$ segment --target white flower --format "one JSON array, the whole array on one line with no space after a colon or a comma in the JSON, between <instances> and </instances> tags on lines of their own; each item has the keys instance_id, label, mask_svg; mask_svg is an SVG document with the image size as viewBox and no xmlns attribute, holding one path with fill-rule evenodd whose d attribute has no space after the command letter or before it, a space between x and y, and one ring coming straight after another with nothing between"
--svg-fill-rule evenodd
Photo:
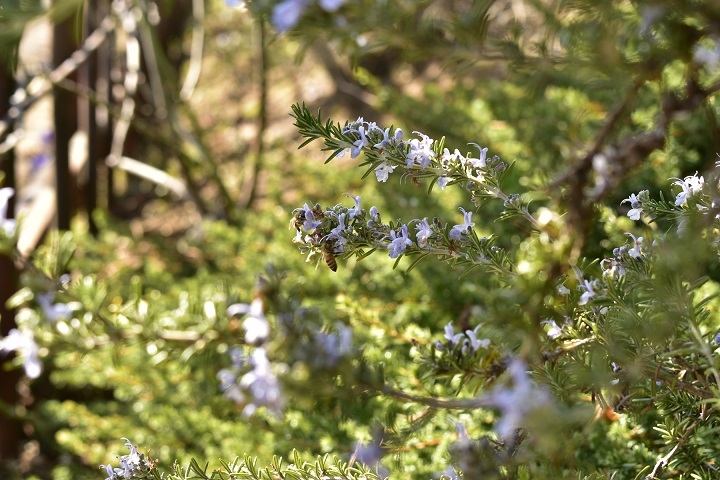
<instances>
[{"instance_id":1,"label":"white flower","mask_svg":"<svg viewBox=\"0 0 720 480\"><path fill-rule=\"evenodd\" d=\"M429 238L433 235L433 231L427 220L426 216L423 220L416 225L417 232L416 237L418 246L422 248L427 248Z\"/></svg>"},{"instance_id":2,"label":"white flower","mask_svg":"<svg viewBox=\"0 0 720 480\"><path fill-rule=\"evenodd\" d=\"M319 0L319 3L322 9L329 12L333 12L339 9L345 2L345 0Z\"/></svg>"},{"instance_id":3,"label":"white flower","mask_svg":"<svg viewBox=\"0 0 720 480\"><path fill-rule=\"evenodd\" d=\"M632 220L639 220L642 213L642 205L640 199L637 195L633 193L627 198L621 201L621 204L626 202L630 203L631 208L626 215Z\"/></svg>"},{"instance_id":4,"label":"white flower","mask_svg":"<svg viewBox=\"0 0 720 480\"><path fill-rule=\"evenodd\" d=\"M471 158L467 158L466 161L474 168L486 168L486 156L488 151L488 147L482 148L477 144L472 143L469 145L474 145L479 151L480 155L480 159Z\"/></svg>"},{"instance_id":5,"label":"white flower","mask_svg":"<svg viewBox=\"0 0 720 480\"><path fill-rule=\"evenodd\" d=\"M4 231L6 236L10 237L15 233L16 227L16 221L7 217L9 204L9 200L14 194L14 190L8 186L4 188L0 188L0 231Z\"/></svg>"},{"instance_id":6,"label":"white flower","mask_svg":"<svg viewBox=\"0 0 720 480\"><path fill-rule=\"evenodd\" d=\"M28 332L22 332L17 329L11 329L6 337L0 340L0 353L16 351L22 359L25 372L28 378L33 379L38 378L42 372L43 367L39 359L39 347L35 342L32 333Z\"/></svg>"},{"instance_id":7,"label":"white flower","mask_svg":"<svg viewBox=\"0 0 720 480\"><path fill-rule=\"evenodd\" d=\"M489 339L479 339L477 336L478 332L482 325L477 325L474 330L469 330L455 334L451 321L444 327L445 333L444 337L451 342L452 346L462 345L463 353L469 353L473 354L481 348L487 349L491 343Z\"/></svg>"},{"instance_id":8,"label":"white flower","mask_svg":"<svg viewBox=\"0 0 720 480\"><path fill-rule=\"evenodd\" d=\"M270 332L270 326L264 314L264 310L263 303L261 298L256 298L249 304L235 304L228 307L226 312L228 316L247 314L247 318L243 322L243 328L245 331L245 342L249 344L255 345L263 343L268 337Z\"/></svg>"},{"instance_id":9,"label":"white flower","mask_svg":"<svg viewBox=\"0 0 720 480\"><path fill-rule=\"evenodd\" d=\"M125 437L126 445L130 450L130 454L120 457L120 468L114 468L110 465L101 465L100 468L105 468L108 475L107 480L120 480L131 479L150 478L150 473L154 468L154 462L150 462L145 459L145 455L141 454L135 446Z\"/></svg>"},{"instance_id":10,"label":"white flower","mask_svg":"<svg viewBox=\"0 0 720 480\"><path fill-rule=\"evenodd\" d=\"M672 179L676 180L673 184L681 187L682 191L677 194L675 204L677 206L687 205L687 199L690 197L701 193L704 185L704 179L702 176L698 177L696 172L696 175L686 177L682 180L674 177Z\"/></svg>"},{"instance_id":11,"label":"white flower","mask_svg":"<svg viewBox=\"0 0 720 480\"><path fill-rule=\"evenodd\" d=\"M411 168L416 163L423 168L427 168L434 157L435 159L435 154L432 149L433 141L430 137L419 132L415 131L414 133L420 136L422 139L413 139L408 142L410 147L406 157L406 167Z\"/></svg>"},{"instance_id":12,"label":"white flower","mask_svg":"<svg viewBox=\"0 0 720 480\"><path fill-rule=\"evenodd\" d=\"M606 258L601 260L600 264L603 271L603 276L606 277L616 278L625 275L626 271L622 263L621 259L613 258Z\"/></svg>"},{"instance_id":13,"label":"white flower","mask_svg":"<svg viewBox=\"0 0 720 480\"><path fill-rule=\"evenodd\" d=\"M465 158L458 149L455 149L452 155L447 148L444 148L443 153L440 158L441 165L444 169L448 170L458 162L464 166L466 162Z\"/></svg>"},{"instance_id":14,"label":"white flower","mask_svg":"<svg viewBox=\"0 0 720 480\"><path fill-rule=\"evenodd\" d=\"M369 141L365 133L365 127L361 125L355 132L360 136L353 144L351 148L351 158L354 159L358 157L362 151L363 148L369 145Z\"/></svg>"},{"instance_id":15,"label":"white flower","mask_svg":"<svg viewBox=\"0 0 720 480\"><path fill-rule=\"evenodd\" d=\"M641 236L636 238L632 233L627 232L626 235L631 237L633 239L634 245L629 251L628 249L628 253L632 258L639 259L642 255L640 248L643 241L643 237Z\"/></svg>"},{"instance_id":16,"label":"white flower","mask_svg":"<svg viewBox=\"0 0 720 480\"><path fill-rule=\"evenodd\" d=\"M477 325L474 330L466 330L465 334L467 337L466 343L469 342L469 346L472 350L473 353L478 351L481 348L487 349L491 343L489 339L481 339L477 338L477 334L479 329L480 329L481 325Z\"/></svg>"},{"instance_id":17,"label":"white flower","mask_svg":"<svg viewBox=\"0 0 720 480\"><path fill-rule=\"evenodd\" d=\"M562 331L558 326L554 320L546 320L541 323L548 325L550 327L546 333L549 338L551 339L555 339L561 335L562 335Z\"/></svg>"},{"instance_id":18,"label":"white flower","mask_svg":"<svg viewBox=\"0 0 720 480\"><path fill-rule=\"evenodd\" d=\"M394 165L388 165L386 160L379 165L375 168L375 172L378 182L386 182L390 173L397 167Z\"/></svg>"}]
</instances>

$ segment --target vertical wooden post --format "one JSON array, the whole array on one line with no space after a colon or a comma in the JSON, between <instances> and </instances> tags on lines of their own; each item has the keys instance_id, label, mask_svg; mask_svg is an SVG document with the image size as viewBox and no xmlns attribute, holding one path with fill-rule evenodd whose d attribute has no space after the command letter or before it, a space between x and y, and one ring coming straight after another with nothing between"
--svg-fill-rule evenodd
<instances>
[{"instance_id":1,"label":"vertical wooden post","mask_svg":"<svg viewBox=\"0 0 720 480\"><path fill-rule=\"evenodd\" d=\"M80 99L82 106L82 120L88 137L87 148L87 184L85 188L85 206L87 210L89 230L94 235L98 234L97 226L93 217L93 213L97 207L97 163L100 159L98 131L97 126L96 105L88 96ZM97 91L98 57L97 52L92 52L80 70L80 81L91 91ZM99 22L97 4L99 0L85 0L83 16L83 38L85 38L97 27Z\"/></svg>"},{"instance_id":2,"label":"vertical wooden post","mask_svg":"<svg viewBox=\"0 0 720 480\"><path fill-rule=\"evenodd\" d=\"M6 308L6 302L18 289L18 273L13 258L9 255L0 253L0 336L5 337L15 325L14 311ZM0 410L0 459L18 458L21 429L20 423ZM17 386L22 371L15 369L6 371L3 364L13 358L9 356L0 356L0 402L11 408L16 404L19 398ZM0 119L6 116L10 106L10 98L14 89L13 68L15 54L0 55ZM2 187L15 187L14 152L12 149L0 158L0 168L6 177ZM8 208L8 217L14 217L14 196Z\"/></svg>"},{"instance_id":3,"label":"vertical wooden post","mask_svg":"<svg viewBox=\"0 0 720 480\"><path fill-rule=\"evenodd\" d=\"M78 191L71 177L69 167L69 149L70 139L77 129L77 100L75 95L61 88L53 87L54 107L55 148L56 189L57 199L57 226L59 230L69 230L74 198L70 196ZM53 67L57 67L74 52L76 44L73 28L74 16L55 24L53 30Z\"/></svg>"},{"instance_id":4,"label":"vertical wooden post","mask_svg":"<svg viewBox=\"0 0 720 480\"><path fill-rule=\"evenodd\" d=\"M96 79L97 97L103 106L96 107L96 132L97 138L96 149L97 160L96 167L96 195L97 207L102 208L111 213L116 211L115 199L113 193L113 170L106 165L105 160L110 153L112 141L112 128L113 118L110 112L113 103L111 73L113 66L114 32L110 32L104 42L97 50L97 75ZM97 22L101 20L110 13L110 0L94 0Z\"/></svg>"}]
</instances>

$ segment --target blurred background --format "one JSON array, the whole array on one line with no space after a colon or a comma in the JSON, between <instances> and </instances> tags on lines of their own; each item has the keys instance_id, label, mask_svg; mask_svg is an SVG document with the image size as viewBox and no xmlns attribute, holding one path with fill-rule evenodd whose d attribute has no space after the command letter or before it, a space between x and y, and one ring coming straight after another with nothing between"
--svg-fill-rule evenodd
<instances>
[{"instance_id":1,"label":"blurred background","mask_svg":"<svg viewBox=\"0 0 720 480\"><path fill-rule=\"evenodd\" d=\"M223 315L227 305L252 299L256 278L271 264L285 275L293 297L318 308L325 324L350 323L367 356L412 388L410 340L430 343L449 321L461 327L476 325L496 299L490 292L493 278L452 269L429 261L402 275L385 255L340 260L337 274L304 260L287 229L293 210L307 203L353 203L345 194L361 195L364 209L374 205L392 218L438 218L460 222L459 206L471 206L461 191L427 194L427 186L398 175L381 185L347 156L324 165L329 154L316 142L297 150L303 140L293 125L290 106L298 102L341 124L357 118L422 132L466 153L477 143L514 166L508 181L508 192L532 192L537 205L559 208L563 198L542 186L574 165L627 98L633 99L606 139L616 143L656 127L664 91L684 91L690 66L698 64L695 45L705 45L711 54L720 28L720 12L712 2L625 2L496 0L349 1L332 13L310 1L296 28L280 35L269 20L276 2L258 1L231 7L218 0L57 0L51 4L30 0L0 0L0 182L17 190L11 207L22 223L17 254L0 255L0 311L3 336L18 323L33 326L46 370L30 384L6 357L1 374L0 474L1 478L74 479L103 478L97 466L115 461L127 437L166 465L194 457L212 462L248 453L267 459L298 448L309 455L331 452L350 457L359 441L371 442L377 411L386 412L387 425L416 439L396 449L387 441L391 461L407 465L403 478L427 478L446 469L441 447L453 438L454 416L441 428L413 423L414 409L375 397L367 401L309 393L289 409L282 424L263 414L247 419L220 393L216 372L228 364L227 350L239 341L238 326ZM666 181L712 167L719 147L717 98L710 95L664 132L661 146L615 176L613 187L592 208L583 255L598 259L632 227L619 202L640 189L669 192ZM629 435L634 425L598 425L604 433L591 437L583 461L602 466L621 450L627 470L654 459L648 448L655 438ZM84 305L77 321L50 325L32 291L69 273L75 296L55 299ZM521 221L494 222L504 206L490 203L474 220L482 235L496 235L505 248L519 248ZM133 334L117 343L96 324L103 312L122 317ZM491 421L472 417L482 431ZM32 259L33 269L17 258Z\"/></svg>"}]
</instances>

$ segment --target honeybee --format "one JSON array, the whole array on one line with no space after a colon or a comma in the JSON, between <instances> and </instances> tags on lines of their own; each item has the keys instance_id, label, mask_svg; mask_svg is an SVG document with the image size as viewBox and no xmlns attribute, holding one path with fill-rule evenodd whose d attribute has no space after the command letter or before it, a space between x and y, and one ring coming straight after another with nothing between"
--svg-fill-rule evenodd
<instances>
[{"instance_id":1,"label":"honeybee","mask_svg":"<svg viewBox=\"0 0 720 480\"><path fill-rule=\"evenodd\" d=\"M294 214L289 223L289 228L294 228L299 231L302 230L304 224L307 218L306 215L306 211L311 212L312 216L316 221L324 217L324 215L321 209L319 204L317 204L311 209L305 204L304 208L299 208L294 210Z\"/></svg>"},{"instance_id":2,"label":"honeybee","mask_svg":"<svg viewBox=\"0 0 720 480\"><path fill-rule=\"evenodd\" d=\"M328 267L334 272L337 271L337 265L333 243L329 241L323 241L321 247L323 258Z\"/></svg>"},{"instance_id":3,"label":"honeybee","mask_svg":"<svg viewBox=\"0 0 720 480\"><path fill-rule=\"evenodd\" d=\"M299 231L302 229L302 226L305 221L305 213L303 209L297 209L296 212L291 219L289 224L289 228L293 228Z\"/></svg>"}]
</instances>

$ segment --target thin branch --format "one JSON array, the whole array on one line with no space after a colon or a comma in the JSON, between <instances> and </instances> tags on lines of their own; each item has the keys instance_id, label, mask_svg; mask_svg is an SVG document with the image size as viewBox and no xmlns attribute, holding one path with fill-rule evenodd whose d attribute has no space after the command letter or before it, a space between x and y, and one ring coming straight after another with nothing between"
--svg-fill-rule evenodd
<instances>
[{"instance_id":1,"label":"thin branch","mask_svg":"<svg viewBox=\"0 0 720 480\"><path fill-rule=\"evenodd\" d=\"M698 419L686 429L682 437L678 441L676 445L665 455L659 457L651 473L645 479L653 479L657 478L658 473L667 466L670 460L678 450L686 444L695 428L700 424L701 420Z\"/></svg>"},{"instance_id":2,"label":"thin branch","mask_svg":"<svg viewBox=\"0 0 720 480\"><path fill-rule=\"evenodd\" d=\"M119 3L114 6L117 14L120 16L123 28L128 36L125 41L126 69L120 115L113 132L110 152L107 158L108 164L117 163L122 154L127 136L135 110L135 94L138 86L141 57L140 43L137 37L138 33L137 24L132 9L120 10L123 5Z\"/></svg>"},{"instance_id":3,"label":"thin branch","mask_svg":"<svg viewBox=\"0 0 720 480\"><path fill-rule=\"evenodd\" d=\"M189 65L185 80L180 91L180 98L185 101L190 99L197 84L201 73L204 38L204 31L203 22L205 14L204 9L204 0L192 0L193 12L193 23Z\"/></svg>"},{"instance_id":4,"label":"thin branch","mask_svg":"<svg viewBox=\"0 0 720 480\"><path fill-rule=\"evenodd\" d=\"M248 162L247 175L243 186L245 191L245 197L241 202L245 209L251 208L256 199L260 173L263 167L265 150L264 139L268 121L268 83L267 79L268 59L268 55L266 43L266 28L264 20L260 19L258 23L258 40L259 46L258 57L260 96L260 108L258 116L258 128L256 136L256 148L254 162Z\"/></svg>"},{"instance_id":5,"label":"thin branch","mask_svg":"<svg viewBox=\"0 0 720 480\"><path fill-rule=\"evenodd\" d=\"M626 93L624 97L615 107L595 139L593 145L583 158L568 168L565 173L555 180L549 185L549 189L554 189L575 181L579 181L585 178L591 169L593 159L600 151L619 122L626 114L636 97L638 92L644 83L644 78L643 81L636 81Z\"/></svg>"},{"instance_id":6,"label":"thin branch","mask_svg":"<svg viewBox=\"0 0 720 480\"><path fill-rule=\"evenodd\" d=\"M141 134L150 139L166 150L175 154L182 170L186 181L185 187L193 202L201 214L207 214L209 210L202 199L199 192L199 187L194 181L190 174L188 165L195 161L183 149L181 145L177 142L162 135L157 126L153 125L139 117L135 116L131 120L132 127ZM109 114L116 118L120 116L120 108L102 99L92 90L80 84L67 80L62 80L57 84L61 87L90 99L90 101L96 104L105 106L108 110ZM114 163L111 159L109 163Z\"/></svg>"},{"instance_id":7,"label":"thin branch","mask_svg":"<svg viewBox=\"0 0 720 480\"><path fill-rule=\"evenodd\" d=\"M118 168L134 175L152 182L167 189L179 200L188 200L190 197L187 187L182 181L174 177L162 170L137 160L124 156L109 158L105 161L109 167Z\"/></svg>"},{"instance_id":8,"label":"thin branch","mask_svg":"<svg viewBox=\"0 0 720 480\"><path fill-rule=\"evenodd\" d=\"M0 122L0 138L3 138L10 127L24 112L38 100L51 91L53 85L65 79L89 58L90 54L96 50L103 42L109 33L114 29L115 23L112 17L108 16L103 19L98 27L84 41L80 48L53 70L46 74L40 74L34 77L25 88L20 88L13 94L13 98L18 99L16 104L11 107L6 115ZM0 145L0 151L5 147L4 143Z\"/></svg>"},{"instance_id":9,"label":"thin branch","mask_svg":"<svg viewBox=\"0 0 720 480\"><path fill-rule=\"evenodd\" d=\"M464 410L480 408L492 408L495 404L482 397L467 399L444 399L433 397L424 397L406 393L388 386L383 386L380 390L381 393L390 397L403 401L421 404L432 408L443 409L447 409Z\"/></svg>"}]
</instances>

